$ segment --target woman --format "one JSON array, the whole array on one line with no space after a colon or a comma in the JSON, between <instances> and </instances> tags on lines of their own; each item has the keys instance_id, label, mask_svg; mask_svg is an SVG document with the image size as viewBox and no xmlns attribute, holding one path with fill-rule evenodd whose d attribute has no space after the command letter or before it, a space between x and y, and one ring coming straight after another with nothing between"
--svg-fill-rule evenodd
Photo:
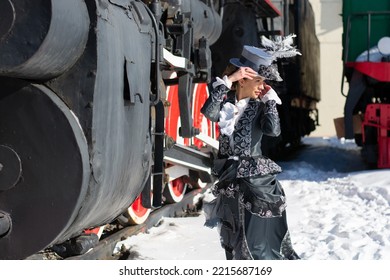
<instances>
[{"instance_id":1,"label":"woman","mask_svg":"<svg viewBox=\"0 0 390 280\"><path fill-rule=\"evenodd\" d=\"M292 247L287 226L285 206L285 194L275 175L281 172L281 168L270 159L262 155L261 146L262 135L275 136L280 135L280 124L276 104L281 104L281 100L273 89L265 83L265 79L280 81L280 77L276 67L272 63L275 58L264 50L248 46L244 46L240 59L234 58L229 61L234 67L232 71L228 71L223 79L219 78L213 83L213 88L208 99L200 111L211 120L218 123L220 132L218 157L214 163L213 173L218 177L218 181L211 190L216 197L210 211L205 210L207 216L206 225L212 227L218 225L220 232L222 246L225 250L227 259L300 259Z\"/></svg>"}]
</instances>

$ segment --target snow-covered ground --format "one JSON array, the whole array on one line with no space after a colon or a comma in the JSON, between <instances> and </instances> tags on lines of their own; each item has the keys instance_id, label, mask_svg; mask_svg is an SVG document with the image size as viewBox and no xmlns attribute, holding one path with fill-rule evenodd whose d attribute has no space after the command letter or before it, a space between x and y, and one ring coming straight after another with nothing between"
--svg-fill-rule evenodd
<instances>
[{"instance_id":1,"label":"snow-covered ground","mask_svg":"<svg viewBox=\"0 0 390 280\"><path fill-rule=\"evenodd\" d=\"M292 161L278 162L284 170L278 177L284 187L287 198L287 218L294 248L303 260L390 260L390 170L367 170L360 157L359 147L352 142L341 141L336 138L320 138L308 137L303 139L305 147L298 152ZM217 231L203 226L204 216L202 211L198 217L176 218L164 218L158 227L154 227L147 233L143 233L129 238L118 244L118 249L122 245L130 249L132 259L145 260L225 260L224 253L221 248ZM208 194L204 199L211 199Z\"/></svg>"}]
</instances>

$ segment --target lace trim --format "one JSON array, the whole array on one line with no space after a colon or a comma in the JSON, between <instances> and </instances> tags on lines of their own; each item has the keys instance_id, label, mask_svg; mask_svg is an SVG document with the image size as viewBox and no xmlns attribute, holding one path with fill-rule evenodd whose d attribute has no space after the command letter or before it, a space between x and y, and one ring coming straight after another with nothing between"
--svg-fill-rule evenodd
<instances>
[{"instance_id":1,"label":"lace trim","mask_svg":"<svg viewBox=\"0 0 390 280\"><path fill-rule=\"evenodd\" d=\"M241 227L242 231L241 232L242 236L241 243L241 250L240 254L243 260L252 260L254 259L249 249L249 247L247 241L245 230L245 208L240 202L238 205L239 211L239 215L241 223ZM239 197L239 201L243 200L243 196L242 193Z\"/></svg>"},{"instance_id":2,"label":"lace trim","mask_svg":"<svg viewBox=\"0 0 390 280\"><path fill-rule=\"evenodd\" d=\"M262 65L260 65L258 72L260 76L261 76L268 80L283 81L283 80L280 75L277 68L277 65L273 64L272 64L268 66Z\"/></svg>"},{"instance_id":3,"label":"lace trim","mask_svg":"<svg viewBox=\"0 0 390 280\"><path fill-rule=\"evenodd\" d=\"M282 172L282 170L280 166L270 159L265 157L258 157L260 158L241 159L239 165L237 169L237 178L247 177L261 175L272 174L276 174Z\"/></svg>"},{"instance_id":4,"label":"lace trim","mask_svg":"<svg viewBox=\"0 0 390 280\"><path fill-rule=\"evenodd\" d=\"M244 195L239 189L239 184L229 184L226 188L218 186L218 183L211 188L212 193L214 196L223 195L229 198L235 198L238 194L239 204L240 205L251 213L262 218L266 218L281 217L287 206L286 201L284 194L280 196L276 202L271 202L267 201L265 195L257 193L256 196L254 194L248 195Z\"/></svg>"},{"instance_id":5,"label":"lace trim","mask_svg":"<svg viewBox=\"0 0 390 280\"><path fill-rule=\"evenodd\" d=\"M214 196L219 196L217 195L221 194L229 198L234 198L235 196L239 191L239 185L237 184L229 184L228 187L224 188L223 187L219 187L218 184L215 184L211 189L211 191Z\"/></svg>"},{"instance_id":6,"label":"lace trim","mask_svg":"<svg viewBox=\"0 0 390 280\"><path fill-rule=\"evenodd\" d=\"M276 105L276 101L274 100L270 100L265 103L265 111L264 109L265 114L273 114L278 116L278 113Z\"/></svg>"},{"instance_id":7,"label":"lace trim","mask_svg":"<svg viewBox=\"0 0 390 280\"><path fill-rule=\"evenodd\" d=\"M281 243L280 252L281 255L287 260L299 260L300 258L297 254L293 248L290 237L290 234L288 230L287 231Z\"/></svg>"},{"instance_id":8,"label":"lace trim","mask_svg":"<svg viewBox=\"0 0 390 280\"><path fill-rule=\"evenodd\" d=\"M254 196L249 197L245 196L240 196L239 204L241 205L252 214L258 216L262 218L268 218L281 217L287 206L285 200L285 196L281 195L278 201L274 203L270 202L264 200L264 195L261 199L252 197Z\"/></svg>"}]
</instances>

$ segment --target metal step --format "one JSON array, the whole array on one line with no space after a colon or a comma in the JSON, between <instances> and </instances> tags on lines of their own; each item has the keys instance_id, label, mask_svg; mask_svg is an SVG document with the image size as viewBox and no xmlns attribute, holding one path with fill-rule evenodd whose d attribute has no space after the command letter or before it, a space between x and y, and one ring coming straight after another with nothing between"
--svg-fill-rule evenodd
<instances>
[{"instance_id":1,"label":"metal step","mask_svg":"<svg viewBox=\"0 0 390 280\"><path fill-rule=\"evenodd\" d=\"M185 167L191 170L202 172L207 172L205 173L211 174L212 160L210 154L205 153L197 150L193 148L181 145L176 143L169 149L164 152L164 162Z\"/></svg>"}]
</instances>

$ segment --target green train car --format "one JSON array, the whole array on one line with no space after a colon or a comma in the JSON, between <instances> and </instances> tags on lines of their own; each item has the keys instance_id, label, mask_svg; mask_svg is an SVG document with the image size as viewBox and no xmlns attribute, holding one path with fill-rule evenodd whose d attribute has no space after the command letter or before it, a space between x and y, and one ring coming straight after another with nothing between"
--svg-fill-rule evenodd
<instances>
[{"instance_id":1,"label":"green train car","mask_svg":"<svg viewBox=\"0 0 390 280\"><path fill-rule=\"evenodd\" d=\"M362 156L369 166L375 168L390 168L390 40L390 1L386 0L358 1L344 0L342 13L343 25L342 43L343 47L343 74L341 92L346 98L344 110L345 139L355 139L357 144L362 147ZM349 90L344 90L344 81L349 83Z\"/></svg>"}]
</instances>

